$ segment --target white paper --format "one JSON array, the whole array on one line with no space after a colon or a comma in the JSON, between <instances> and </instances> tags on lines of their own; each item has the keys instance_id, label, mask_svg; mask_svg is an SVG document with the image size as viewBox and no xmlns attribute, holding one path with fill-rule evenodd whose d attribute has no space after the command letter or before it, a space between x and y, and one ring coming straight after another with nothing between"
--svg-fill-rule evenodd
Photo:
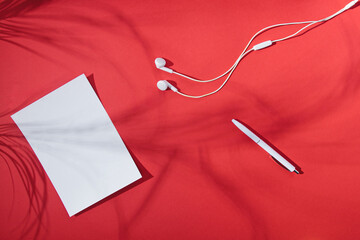
<instances>
[{"instance_id":1,"label":"white paper","mask_svg":"<svg viewBox=\"0 0 360 240\"><path fill-rule=\"evenodd\" d=\"M69 215L72 216L131 183L142 177L118 133L101 103L84 74L83 74L11 116L31 146L40 161L61 199Z\"/></svg>"}]
</instances>

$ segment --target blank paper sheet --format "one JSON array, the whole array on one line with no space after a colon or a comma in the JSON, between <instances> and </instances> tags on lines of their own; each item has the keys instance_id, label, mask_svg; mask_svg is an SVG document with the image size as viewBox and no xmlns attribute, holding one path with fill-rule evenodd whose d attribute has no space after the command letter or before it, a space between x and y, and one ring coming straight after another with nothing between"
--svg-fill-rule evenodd
<instances>
[{"instance_id":1,"label":"blank paper sheet","mask_svg":"<svg viewBox=\"0 0 360 240\"><path fill-rule=\"evenodd\" d=\"M108 115L84 74L83 74L45 96L11 116L31 146L46 172L62 201L69 215L72 216L142 177Z\"/></svg>"}]
</instances>

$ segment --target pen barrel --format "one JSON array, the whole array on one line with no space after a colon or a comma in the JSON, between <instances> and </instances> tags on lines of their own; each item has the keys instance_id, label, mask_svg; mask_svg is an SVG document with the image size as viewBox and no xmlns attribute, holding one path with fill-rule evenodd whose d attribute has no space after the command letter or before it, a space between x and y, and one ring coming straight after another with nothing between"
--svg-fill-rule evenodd
<instances>
[{"instance_id":1,"label":"pen barrel","mask_svg":"<svg viewBox=\"0 0 360 240\"><path fill-rule=\"evenodd\" d=\"M258 143L259 146L261 147L268 153L273 157L281 164L287 169L291 172L292 172L296 169L295 168L291 163L290 164L287 160L274 150L274 149L264 142L260 140Z\"/></svg>"}]
</instances>

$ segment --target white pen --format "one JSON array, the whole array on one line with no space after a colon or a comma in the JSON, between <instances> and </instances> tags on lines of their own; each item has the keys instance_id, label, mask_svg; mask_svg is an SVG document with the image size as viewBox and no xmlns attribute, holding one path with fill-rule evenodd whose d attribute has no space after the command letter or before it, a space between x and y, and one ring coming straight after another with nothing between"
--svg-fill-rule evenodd
<instances>
[{"instance_id":1,"label":"white pen","mask_svg":"<svg viewBox=\"0 0 360 240\"><path fill-rule=\"evenodd\" d=\"M291 172L295 172L295 173L299 174L299 173L294 166L290 163L283 157L271 147L263 141L255 134L241 123L234 119L232 119L232 121L235 125L237 127L246 135L256 143L268 153L276 160L287 169Z\"/></svg>"}]
</instances>

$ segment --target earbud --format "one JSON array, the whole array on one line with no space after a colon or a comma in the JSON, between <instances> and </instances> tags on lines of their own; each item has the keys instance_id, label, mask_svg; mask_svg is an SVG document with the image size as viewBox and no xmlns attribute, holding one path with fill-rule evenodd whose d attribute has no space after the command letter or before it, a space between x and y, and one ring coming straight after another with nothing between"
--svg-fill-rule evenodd
<instances>
[{"instance_id":1,"label":"earbud","mask_svg":"<svg viewBox=\"0 0 360 240\"><path fill-rule=\"evenodd\" d=\"M178 89L169 83L169 82L165 80L161 80L157 82L157 86L159 90L164 91L168 89L169 87L172 91L177 92L178 92Z\"/></svg>"},{"instance_id":2,"label":"earbud","mask_svg":"<svg viewBox=\"0 0 360 240\"><path fill-rule=\"evenodd\" d=\"M166 63L165 59L161 58L156 58L155 60L155 64L157 68L167 72L169 73L173 73L173 70L169 68L165 67Z\"/></svg>"}]
</instances>

